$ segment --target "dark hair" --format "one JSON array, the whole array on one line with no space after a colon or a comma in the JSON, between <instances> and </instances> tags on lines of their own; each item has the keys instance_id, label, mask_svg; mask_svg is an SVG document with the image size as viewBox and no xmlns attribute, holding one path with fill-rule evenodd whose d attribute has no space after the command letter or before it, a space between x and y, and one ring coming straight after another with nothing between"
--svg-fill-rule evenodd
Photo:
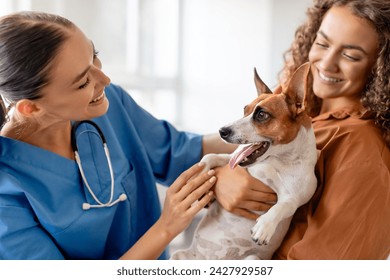
<instances>
[{"instance_id":1,"label":"dark hair","mask_svg":"<svg viewBox=\"0 0 390 280\"><path fill-rule=\"evenodd\" d=\"M40 98L40 89L48 84L48 79L51 62L66 39L66 35L65 28L73 28L74 24L65 18L55 15L38 12L21 12L12 14L0 18L0 95L12 104L22 99L29 99L31 100ZM6 117L6 110L0 105L0 128L4 124ZM0 103L5 103L0 99Z\"/></svg>"},{"instance_id":2,"label":"dark hair","mask_svg":"<svg viewBox=\"0 0 390 280\"><path fill-rule=\"evenodd\" d=\"M361 96L361 102L364 107L374 114L376 124L381 130L388 146L390 146L390 67L389 59L390 57L390 1L376 0L314 0L314 5L307 10L307 21L298 28L295 34L295 39L290 48L285 54L285 66L282 73L281 80L284 81L302 64L308 61L309 52L315 39L325 13L333 6L347 6L356 16L370 21L377 31L379 38L379 53L378 58ZM318 115L320 106L320 100L311 92L309 95L308 105L312 116Z\"/></svg>"}]
</instances>

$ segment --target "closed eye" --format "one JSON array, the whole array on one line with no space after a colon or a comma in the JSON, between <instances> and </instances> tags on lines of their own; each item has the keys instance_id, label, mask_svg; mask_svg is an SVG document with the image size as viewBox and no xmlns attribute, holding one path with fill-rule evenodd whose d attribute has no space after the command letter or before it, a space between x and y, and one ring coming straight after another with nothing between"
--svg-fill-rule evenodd
<instances>
[{"instance_id":1,"label":"closed eye","mask_svg":"<svg viewBox=\"0 0 390 280\"><path fill-rule=\"evenodd\" d=\"M98 58L99 53L100 52L94 49L93 54L93 59L96 60L94 59Z\"/></svg>"},{"instance_id":2,"label":"closed eye","mask_svg":"<svg viewBox=\"0 0 390 280\"><path fill-rule=\"evenodd\" d=\"M349 60L353 61L357 61L361 60L358 58L345 53L343 53L344 57L345 57Z\"/></svg>"},{"instance_id":3,"label":"closed eye","mask_svg":"<svg viewBox=\"0 0 390 280\"><path fill-rule=\"evenodd\" d=\"M87 87L88 86L90 81L88 77L86 81L86 82L79 86L79 89L83 89Z\"/></svg>"},{"instance_id":4,"label":"closed eye","mask_svg":"<svg viewBox=\"0 0 390 280\"><path fill-rule=\"evenodd\" d=\"M322 48L327 48L328 46L328 45L321 43L317 42L316 45Z\"/></svg>"}]
</instances>

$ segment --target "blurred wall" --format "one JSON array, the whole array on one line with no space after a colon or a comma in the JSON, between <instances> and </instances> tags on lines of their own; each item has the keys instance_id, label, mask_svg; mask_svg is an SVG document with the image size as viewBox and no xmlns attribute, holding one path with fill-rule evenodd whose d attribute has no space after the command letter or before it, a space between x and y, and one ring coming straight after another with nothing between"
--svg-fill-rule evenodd
<instances>
[{"instance_id":1,"label":"blurred wall","mask_svg":"<svg viewBox=\"0 0 390 280\"><path fill-rule=\"evenodd\" d=\"M112 82L118 83L127 89L138 102L157 117L169 120L180 128L201 133L210 133L217 132L219 127L240 117L244 106L255 97L256 93L253 81L253 68L256 67L263 80L272 88L277 84L277 76L282 67L283 52L288 49L296 28L305 18L305 11L313 0L124 0L1 0L0 13L29 9L56 13L67 17L73 21L93 40L96 47L100 52L103 68L111 78ZM179 11L172 10L171 6L180 6ZM135 72L141 62L147 63ZM164 52L159 52L160 48L165 48Z\"/></svg>"}]
</instances>

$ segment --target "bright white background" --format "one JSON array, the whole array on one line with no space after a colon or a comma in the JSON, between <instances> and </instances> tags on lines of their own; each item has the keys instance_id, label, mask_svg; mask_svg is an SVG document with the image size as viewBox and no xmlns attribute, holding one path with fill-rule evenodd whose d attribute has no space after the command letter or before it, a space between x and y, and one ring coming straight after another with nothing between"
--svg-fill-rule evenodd
<instances>
[{"instance_id":1,"label":"bright white background","mask_svg":"<svg viewBox=\"0 0 390 280\"><path fill-rule=\"evenodd\" d=\"M173 122L178 128L200 133L210 133L217 132L219 127L241 116L244 107L256 94L253 82L253 68L256 67L264 81L272 88L277 84L277 75L281 68L283 52L289 47L296 27L305 19L305 10L312 0L120 0L1 0L0 14L23 10L38 10L60 14L72 20L93 40L103 62L103 69L110 76L112 81L126 88L138 102L156 116Z\"/></svg>"}]
</instances>

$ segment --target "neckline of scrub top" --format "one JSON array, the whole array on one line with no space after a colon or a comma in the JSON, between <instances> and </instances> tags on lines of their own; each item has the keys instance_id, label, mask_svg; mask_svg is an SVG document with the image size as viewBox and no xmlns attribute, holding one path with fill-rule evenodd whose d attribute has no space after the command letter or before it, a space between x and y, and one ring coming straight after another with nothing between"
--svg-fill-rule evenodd
<instances>
[{"instance_id":1,"label":"neckline of scrub top","mask_svg":"<svg viewBox=\"0 0 390 280\"><path fill-rule=\"evenodd\" d=\"M8 163L8 161L17 163L20 162L55 173L60 175L67 174L68 171L73 172L77 169L77 165L75 161L64 157L52 152L30 144L14 139L0 136L0 162Z\"/></svg>"}]
</instances>

